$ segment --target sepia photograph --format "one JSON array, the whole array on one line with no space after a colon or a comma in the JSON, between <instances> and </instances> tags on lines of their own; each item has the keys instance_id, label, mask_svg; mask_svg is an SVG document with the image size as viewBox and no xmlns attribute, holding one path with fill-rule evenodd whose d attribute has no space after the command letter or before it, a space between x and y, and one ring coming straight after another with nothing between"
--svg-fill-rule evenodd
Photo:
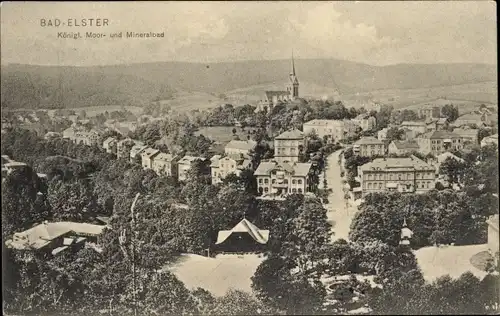
<instances>
[{"instance_id":1,"label":"sepia photograph","mask_svg":"<svg viewBox=\"0 0 500 316\"><path fill-rule=\"evenodd\" d=\"M6 1L1 3L1 141L2 285L3 315L16 316L312 315L500 315L497 6L495 1L198 1L34 2Z\"/></svg>"}]
</instances>

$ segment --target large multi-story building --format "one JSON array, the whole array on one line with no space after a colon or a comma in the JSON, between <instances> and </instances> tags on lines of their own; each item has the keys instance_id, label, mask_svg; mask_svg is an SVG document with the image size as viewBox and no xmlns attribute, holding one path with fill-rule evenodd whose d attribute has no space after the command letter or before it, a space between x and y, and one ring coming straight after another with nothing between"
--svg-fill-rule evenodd
<instances>
[{"instance_id":1,"label":"large multi-story building","mask_svg":"<svg viewBox=\"0 0 500 316\"><path fill-rule=\"evenodd\" d=\"M418 133L423 133L427 132L427 123L424 121L404 121L400 124L401 128L404 128L412 130Z\"/></svg>"},{"instance_id":2,"label":"large multi-story building","mask_svg":"<svg viewBox=\"0 0 500 316\"><path fill-rule=\"evenodd\" d=\"M132 163L137 161L138 157L139 159L141 154L147 147L141 142L135 142L135 143L130 150L129 157L130 155L130 160ZM142 160L141 158L141 162L142 164Z\"/></svg>"},{"instance_id":3,"label":"large multi-story building","mask_svg":"<svg viewBox=\"0 0 500 316\"><path fill-rule=\"evenodd\" d=\"M303 130L305 135L309 134L313 132L321 138L326 137L333 141L340 141L350 137L354 136L358 128L358 126L353 122L349 120L322 120L316 119L307 122L303 124Z\"/></svg>"},{"instance_id":4,"label":"large multi-story building","mask_svg":"<svg viewBox=\"0 0 500 316\"><path fill-rule=\"evenodd\" d=\"M417 109L417 113L419 117L427 119L430 119L439 118L441 114L441 107L439 106L432 105L428 105L426 106L422 106L421 108Z\"/></svg>"},{"instance_id":5,"label":"large multi-story building","mask_svg":"<svg viewBox=\"0 0 500 316\"><path fill-rule=\"evenodd\" d=\"M414 193L425 192L434 189L435 179L435 167L430 165L414 156L407 158L378 158L371 162L361 166L358 169L358 173L361 183L362 195L377 192L393 191Z\"/></svg>"},{"instance_id":6,"label":"large multi-story building","mask_svg":"<svg viewBox=\"0 0 500 316\"><path fill-rule=\"evenodd\" d=\"M301 154L305 147L305 141L304 134L300 131L295 129L290 131L287 131L274 138L274 157L276 161L281 162L298 162Z\"/></svg>"},{"instance_id":7,"label":"large multi-story building","mask_svg":"<svg viewBox=\"0 0 500 316\"><path fill-rule=\"evenodd\" d=\"M469 143L475 145L479 144L479 137L478 139L479 130L477 129L473 129L467 128L469 129L459 128L455 128L452 133L459 135L465 143Z\"/></svg>"},{"instance_id":8,"label":"large multi-story building","mask_svg":"<svg viewBox=\"0 0 500 316\"><path fill-rule=\"evenodd\" d=\"M211 179L213 184L221 183L225 177L226 177L230 174L240 175L242 170L252 168L252 163L248 156L245 158L242 154L236 155L232 155L225 155L227 156L216 155L211 158L211 165L210 163L211 171Z\"/></svg>"},{"instance_id":9,"label":"large multi-story building","mask_svg":"<svg viewBox=\"0 0 500 316\"><path fill-rule=\"evenodd\" d=\"M116 146L117 148L117 158L125 158L130 159L130 152L131 148L135 145L136 142L130 138L126 138L119 141L118 141Z\"/></svg>"},{"instance_id":10,"label":"large multi-story building","mask_svg":"<svg viewBox=\"0 0 500 316\"><path fill-rule=\"evenodd\" d=\"M224 151L226 155L237 155L250 156L252 150L257 146L257 142L256 142L252 140L232 140L225 146Z\"/></svg>"},{"instance_id":11,"label":"large multi-story building","mask_svg":"<svg viewBox=\"0 0 500 316\"><path fill-rule=\"evenodd\" d=\"M152 169L153 165L153 161L154 157L160 153L160 151L156 149L149 147L147 148L141 152L141 164L144 169Z\"/></svg>"},{"instance_id":12,"label":"large multi-story building","mask_svg":"<svg viewBox=\"0 0 500 316\"><path fill-rule=\"evenodd\" d=\"M463 148L463 141L460 135L447 131L435 131L433 132L429 132L419 135L416 139L419 146L419 152L423 154L431 154L435 156L447 151L454 150L459 150Z\"/></svg>"},{"instance_id":13,"label":"large multi-story building","mask_svg":"<svg viewBox=\"0 0 500 316\"><path fill-rule=\"evenodd\" d=\"M494 116L487 111L472 111L474 112L467 113L460 116L452 123L452 126L457 127L472 125L479 127L487 126L491 126L496 118L496 115Z\"/></svg>"},{"instance_id":14,"label":"large multi-story building","mask_svg":"<svg viewBox=\"0 0 500 316\"><path fill-rule=\"evenodd\" d=\"M372 116L371 117L368 113L359 114L356 118L352 119L353 122L359 126L360 126L363 131L370 131L376 128L376 118Z\"/></svg>"},{"instance_id":15,"label":"large multi-story building","mask_svg":"<svg viewBox=\"0 0 500 316\"><path fill-rule=\"evenodd\" d=\"M382 141L374 137L363 137L355 142L353 146L353 153L360 156L370 157L377 156L384 156L386 153L386 144Z\"/></svg>"},{"instance_id":16,"label":"large multi-story building","mask_svg":"<svg viewBox=\"0 0 500 316\"><path fill-rule=\"evenodd\" d=\"M177 174L177 164L178 158L177 158L171 154L162 153L158 153L157 155L153 157L152 166L152 168L158 175L173 176L175 177Z\"/></svg>"},{"instance_id":17,"label":"large multi-story building","mask_svg":"<svg viewBox=\"0 0 500 316\"><path fill-rule=\"evenodd\" d=\"M205 161L206 159L202 157L200 157L185 155L187 156L182 157L178 162L178 180L181 181L186 181L188 172L191 168L193 163L197 160Z\"/></svg>"},{"instance_id":18,"label":"large multi-story building","mask_svg":"<svg viewBox=\"0 0 500 316\"><path fill-rule=\"evenodd\" d=\"M259 165L254 174L256 177L259 192L265 196L268 195L281 196L294 193L304 194L306 192L310 191L311 186L309 177L312 164L308 163L289 163L272 160L273 161L261 162Z\"/></svg>"}]
</instances>

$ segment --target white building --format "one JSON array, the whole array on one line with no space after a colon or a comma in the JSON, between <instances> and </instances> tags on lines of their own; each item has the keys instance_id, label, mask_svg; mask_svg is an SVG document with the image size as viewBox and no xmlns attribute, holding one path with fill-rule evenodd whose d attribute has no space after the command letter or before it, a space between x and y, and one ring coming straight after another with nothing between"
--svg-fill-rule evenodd
<instances>
[{"instance_id":1,"label":"white building","mask_svg":"<svg viewBox=\"0 0 500 316\"><path fill-rule=\"evenodd\" d=\"M303 194L310 189L309 176L312 164L308 163L290 163L274 161L269 161L267 162L261 162L254 174L256 176L259 192L264 195L272 195L283 196L289 194L296 193Z\"/></svg>"},{"instance_id":2,"label":"white building","mask_svg":"<svg viewBox=\"0 0 500 316\"><path fill-rule=\"evenodd\" d=\"M178 180L181 181L185 181L187 178L187 174L188 172L191 168L193 163L197 160L205 161L206 159L202 157L200 157L186 155L186 156L182 157L178 162Z\"/></svg>"},{"instance_id":3,"label":"white building","mask_svg":"<svg viewBox=\"0 0 500 316\"><path fill-rule=\"evenodd\" d=\"M143 168L146 169L152 169L153 165L153 159L156 155L160 153L160 151L159 150L149 147L147 148L141 152L141 163Z\"/></svg>"},{"instance_id":4,"label":"white building","mask_svg":"<svg viewBox=\"0 0 500 316\"><path fill-rule=\"evenodd\" d=\"M339 141L354 136L358 128L358 126L353 122L349 120L322 120L316 119L307 122L303 124L303 128L304 134L308 135L313 132L321 138L326 136L333 141Z\"/></svg>"},{"instance_id":5,"label":"white building","mask_svg":"<svg viewBox=\"0 0 500 316\"><path fill-rule=\"evenodd\" d=\"M353 122L359 126L360 126L363 131L370 131L376 128L376 118L372 116L371 117L368 113L359 114L356 118L352 119L352 123Z\"/></svg>"},{"instance_id":6,"label":"white building","mask_svg":"<svg viewBox=\"0 0 500 316\"><path fill-rule=\"evenodd\" d=\"M224 150L226 155L239 155L241 154L245 156L249 156L252 150L257 146L257 142L256 142L252 140L244 140L246 141L238 140L232 140L226 145Z\"/></svg>"},{"instance_id":7,"label":"white building","mask_svg":"<svg viewBox=\"0 0 500 316\"><path fill-rule=\"evenodd\" d=\"M252 163L250 159L245 159L244 155L231 155L222 157L221 155L216 155L211 158L211 174L212 184L217 184L222 182L222 180L230 174L234 174L240 176L242 170L252 168Z\"/></svg>"}]
</instances>

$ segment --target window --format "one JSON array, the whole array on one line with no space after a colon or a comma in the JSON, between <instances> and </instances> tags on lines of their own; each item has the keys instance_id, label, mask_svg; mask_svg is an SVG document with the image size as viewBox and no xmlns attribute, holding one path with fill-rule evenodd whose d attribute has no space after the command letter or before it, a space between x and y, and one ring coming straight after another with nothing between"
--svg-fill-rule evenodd
<instances>
[{"instance_id":1,"label":"window","mask_svg":"<svg viewBox=\"0 0 500 316\"><path fill-rule=\"evenodd\" d=\"M262 184L263 183L263 179L261 177L259 180L259 184Z\"/></svg>"},{"instance_id":2,"label":"window","mask_svg":"<svg viewBox=\"0 0 500 316\"><path fill-rule=\"evenodd\" d=\"M401 180L402 180L402 175L400 174L398 174L398 179Z\"/></svg>"},{"instance_id":3,"label":"window","mask_svg":"<svg viewBox=\"0 0 500 316\"><path fill-rule=\"evenodd\" d=\"M268 193L269 190L268 187L265 187L264 190L265 193Z\"/></svg>"},{"instance_id":4,"label":"window","mask_svg":"<svg viewBox=\"0 0 500 316\"><path fill-rule=\"evenodd\" d=\"M288 185L288 179L284 179L284 184Z\"/></svg>"},{"instance_id":5,"label":"window","mask_svg":"<svg viewBox=\"0 0 500 316\"><path fill-rule=\"evenodd\" d=\"M276 184L276 179L272 179L272 184Z\"/></svg>"},{"instance_id":6,"label":"window","mask_svg":"<svg viewBox=\"0 0 500 316\"><path fill-rule=\"evenodd\" d=\"M264 183L266 184L269 184L269 179L265 178L267 179L264 179Z\"/></svg>"},{"instance_id":7,"label":"window","mask_svg":"<svg viewBox=\"0 0 500 316\"><path fill-rule=\"evenodd\" d=\"M380 190L381 188L382 190L382 183L380 183L378 185Z\"/></svg>"},{"instance_id":8,"label":"window","mask_svg":"<svg viewBox=\"0 0 500 316\"><path fill-rule=\"evenodd\" d=\"M302 189L300 187L298 190L299 195L300 194L302 194Z\"/></svg>"},{"instance_id":9,"label":"window","mask_svg":"<svg viewBox=\"0 0 500 316\"><path fill-rule=\"evenodd\" d=\"M292 184L296 184L297 182L297 180L293 179L292 182Z\"/></svg>"},{"instance_id":10,"label":"window","mask_svg":"<svg viewBox=\"0 0 500 316\"><path fill-rule=\"evenodd\" d=\"M372 183L368 183L368 189L371 189L372 187Z\"/></svg>"},{"instance_id":11,"label":"window","mask_svg":"<svg viewBox=\"0 0 500 316\"><path fill-rule=\"evenodd\" d=\"M298 180L297 181L300 186L302 183L302 179L300 179ZM300 189L299 188L299 190L300 190Z\"/></svg>"},{"instance_id":12,"label":"window","mask_svg":"<svg viewBox=\"0 0 500 316\"><path fill-rule=\"evenodd\" d=\"M293 188L292 191L292 193L296 193L297 191L297 189Z\"/></svg>"}]
</instances>

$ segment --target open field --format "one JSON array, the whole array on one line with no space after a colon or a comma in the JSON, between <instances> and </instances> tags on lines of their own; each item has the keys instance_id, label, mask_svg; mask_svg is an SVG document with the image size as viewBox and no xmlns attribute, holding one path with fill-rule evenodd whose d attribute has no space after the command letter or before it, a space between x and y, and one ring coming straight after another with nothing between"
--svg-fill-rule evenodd
<instances>
[{"instance_id":1,"label":"open field","mask_svg":"<svg viewBox=\"0 0 500 316\"><path fill-rule=\"evenodd\" d=\"M426 280L427 281L431 282L440 277L448 274L453 278L458 278L464 273L468 271L472 272L477 277L482 279L487 273L475 267L471 263L471 258L478 253L487 250L487 244L482 244L480 245L454 246L430 247L425 247L417 250L415 253L418 263Z\"/></svg>"},{"instance_id":2,"label":"open field","mask_svg":"<svg viewBox=\"0 0 500 316\"><path fill-rule=\"evenodd\" d=\"M189 289L195 289L199 287L206 289L216 296L223 296L231 288L245 292L251 293L251 279L260 263L265 259L254 254L238 255L218 255L215 259L193 254L183 254L175 264L167 268L175 274L185 285Z\"/></svg>"},{"instance_id":3,"label":"open field","mask_svg":"<svg viewBox=\"0 0 500 316\"><path fill-rule=\"evenodd\" d=\"M203 92L193 91L179 91L174 93L172 99L159 101L161 105L170 107L173 110L180 113L184 112L188 112L192 110L199 110L201 111L217 107L225 103L229 103L215 95Z\"/></svg>"},{"instance_id":4,"label":"open field","mask_svg":"<svg viewBox=\"0 0 500 316\"><path fill-rule=\"evenodd\" d=\"M204 127L194 133L196 136L203 135L217 142L225 144L229 142L233 139L233 135L232 131L235 127L237 131L236 135L237 134L241 140L247 140L248 132L252 130L252 128L246 128L243 131L241 128L232 126L214 126L210 127Z\"/></svg>"}]
</instances>

